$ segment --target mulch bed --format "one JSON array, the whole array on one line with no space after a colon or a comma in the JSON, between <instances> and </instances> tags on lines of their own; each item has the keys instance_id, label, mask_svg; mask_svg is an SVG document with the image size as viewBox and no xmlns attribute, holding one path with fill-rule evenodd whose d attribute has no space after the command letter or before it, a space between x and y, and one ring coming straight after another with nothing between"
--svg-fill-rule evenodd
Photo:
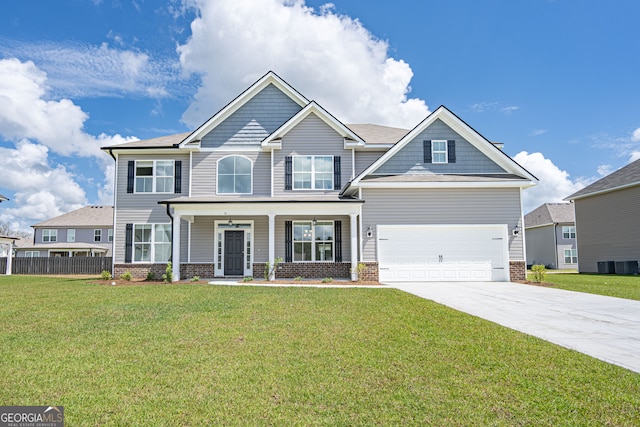
<instances>
[{"instance_id":1,"label":"mulch bed","mask_svg":"<svg viewBox=\"0 0 640 427\"><path fill-rule=\"evenodd\" d=\"M301 280L277 279L273 282L261 280L254 280L245 282L239 281L239 283L249 286L253 284L274 284L307 285L334 285L357 286L364 286L381 285L379 282L369 281L354 282L345 280L335 280L331 282L323 283L322 280ZM133 286L156 285L189 284L208 284L210 280L203 280L193 281L189 279L171 283L165 283L162 281L151 281L143 279L132 279L129 281L115 278L110 280L97 280L91 283L104 286ZM221 279L222 281L226 279Z\"/></svg>"}]
</instances>

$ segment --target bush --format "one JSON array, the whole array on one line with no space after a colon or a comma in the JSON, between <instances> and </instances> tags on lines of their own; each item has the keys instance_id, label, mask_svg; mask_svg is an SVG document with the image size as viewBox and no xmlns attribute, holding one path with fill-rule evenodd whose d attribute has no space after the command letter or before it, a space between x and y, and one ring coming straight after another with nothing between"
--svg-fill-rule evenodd
<instances>
[{"instance_id":1,"label":"bush","mask_svg":"<svg viewBox=\"0 0 640 427\"><path fill-rule=\"evenodd\" d=\"M298 276L294 278L294 281L302 281L303 279L303 277L302 276Z\"/></svg>"},{"instance_id":2,"label":"bush","mask_svg":"<svg viewBox=\"0 0 640 427\"><path fill-rule=\"evenodd\" d=\"M112 279L112 275L109 271L105 270L104 269L101 273L101 279L104 280L110 280Z\"/></svg>"},{"instance_id":3,"label":"bush","mask_svg":"<svg viewBox=\"0 0 640 427\"><path fill-rule=\"evenodd\" d=\"M165 274L162 275L162 276L164 283L172 283L173 279L172 270L172 263L170 262L168 262L165 270Z\"/></svg>"},{"instance_id":4,"label":"bush","mask_svg":"<svg viewBox=\"0 0 640 427\"><path fill-rule=\"evenodd\" d=\"M198 282L200 279L200 277L198 276L193 276L191 279L192 282Z\"/></svg>"},{"instance_id":5,"label":"bush","mask_svg":"<svg viewBox=\"0 0 640 427\"><path fill-rule=\"evenodd\" d=\"M265 281L266 280L270 280L271 278L275 278L275 272L279 263L280 263L284 260L280 257L279 257L274 260L273 266L268 260L265 265L264 276Z\"/></svg>"},{"instance_id":6,"label":"bush","mask_svg":"<svg viewBox=\"0 0 640 427\"><path fill-rule=\"evenodd\" d=\"M148 281L154 281L155 279L155 274L151 271L150 270L147 274L146 279Z\"/></svg>"},{"instance_id":7,"label":"bush","mask_svg":"<svg viewBox=\"0 0 640 427\"><path fill-rule=\"evenodd\" d=\"M250 282L254 280L255 279L251 276L247 276L243 278L243 282Z\"/></svg>"},{"instance_id":8,"label":"bush","mask_svg":"<svg viewBox=\"0 0 640 427\"><path fill-rule=\"evenodd\" d=\"M322 283L329 283L333 282L333 279L331 277L327 277L322 280Z\"/></svg>"},{"instance_id":9,"label":"bush","mask_svg":"<svg viewBox=\"0 0 640 427\"><path fill-rule=\"evenodd\" d=\"M132 277L132 273L128 271L124 273L120 276L120 279L128 281L131 281Z\"/></svg>"},{"instance_id":10,"label":"bush","mask_svg":"<svg viewBox=\"0 0 640 427\"><path fill-rule=\"evenodd\" d=\"M531 269L532 273L531 272L531 277L534 282L539 283L543 282L547 271L545 266L543 265L533 265Z\"/></svg>"}]
</instances>

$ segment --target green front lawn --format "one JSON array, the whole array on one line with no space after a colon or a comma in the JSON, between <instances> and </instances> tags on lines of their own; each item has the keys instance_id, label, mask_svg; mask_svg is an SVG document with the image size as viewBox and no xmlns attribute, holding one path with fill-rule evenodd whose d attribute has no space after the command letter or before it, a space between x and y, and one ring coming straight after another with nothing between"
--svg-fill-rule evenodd
<instances>
[{"instance_id":1,"label":"green front lawn","mask_svg":"<svg viewBox=\"0 0 640 427\"><path fill-rule=\"evenodd\" d=\"M640 276L634 275L593 274L579 274L575 273L553 274L547 273L545 277L544 282L553 284L557 288L576 291L604 295L636 300L640 300Z\"/></svg>"},{"instance_id":2,"label":"green front lawn","mask_svg":"<svg viewBox=\"0 0 640 427\"><path fill-rule=\"evenodd\" d=\"M375 425L549 425L640 425L640 375L393 289L338 289L231 287L187 284L175 285L117 286L95 285L83 280L17 276L0 278L0 405L64 405L66 425L195 425L328 425L332 426Z\"/></svg>"}]
</instances>

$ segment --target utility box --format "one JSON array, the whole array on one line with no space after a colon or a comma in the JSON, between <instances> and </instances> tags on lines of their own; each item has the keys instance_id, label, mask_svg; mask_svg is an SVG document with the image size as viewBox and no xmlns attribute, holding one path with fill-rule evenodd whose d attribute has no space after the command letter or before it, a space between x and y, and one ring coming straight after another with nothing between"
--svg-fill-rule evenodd
<instances>
[{"instance_id":1,"label":"utility box","mask_svg":"<svg viewBox=\"0 0 640 427\"><path fill-rule=\"evenodd\" d=\"M598 273L601 274L614 274L615 272L615 262L613 261L601 261L597 262Z\"/></svg>"},{"instance_id":2,"label":"utility box","mask_svg":"<svg viewBox=\"0 0 640 427\"><path fill-rule=\"evenodd\" d=\"M638 261L615 261L615 274L638 274Z\"/></svg>"}]
</instances>

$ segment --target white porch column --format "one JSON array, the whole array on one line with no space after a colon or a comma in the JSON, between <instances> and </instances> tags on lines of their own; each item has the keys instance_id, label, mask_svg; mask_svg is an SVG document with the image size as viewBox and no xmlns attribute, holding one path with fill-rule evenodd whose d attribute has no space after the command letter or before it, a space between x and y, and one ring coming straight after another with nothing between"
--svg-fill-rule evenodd
<instances>
[{"instance_id":1,"label":"white porch column","mask_svg":"<svg viewBox=\"0 0 640 427\"><path fill-rule=\"evenodd\" d=\"M351 281L358 281L358 268L357 270L358 262L358 244L357 221L357 214L352 213L350 216L351 245Z\"/></svg>"},{"instance_id":2,"label":"white porch column","mask_svg":"<svg viewBox=\"0 0 640 427\"><path fill-rule=\"evenodd\" d=\"M173 218L173 224L172 247L172 272L173 276L172 278L174 282L180 280L180 230L181 216L174 213Z\"/></svg>"},{"instance_id":3,"label":"white porch column","mask_svg":"<svg viewBox=\"0 0 640 427\"><path fill-rule=\"evenodd\" d=\"M275 214L269 212L268 217L268 253L269 265L273 267L275 260ZM269 277L269 280L273 280L275 279L274 275Z\"/></svg>"},{"instance_id":4,"label":"white porch column","mask_svg":"<svg viewBox=\"0 0 640 427\"><path fill-rule=\"evenodd\" d=\"M5 275L11 275L12 271L12 258L13 246L12 242L10 242L6 244L8 245L7 254L6 271Z\"/></svg>"}]
</instances>

